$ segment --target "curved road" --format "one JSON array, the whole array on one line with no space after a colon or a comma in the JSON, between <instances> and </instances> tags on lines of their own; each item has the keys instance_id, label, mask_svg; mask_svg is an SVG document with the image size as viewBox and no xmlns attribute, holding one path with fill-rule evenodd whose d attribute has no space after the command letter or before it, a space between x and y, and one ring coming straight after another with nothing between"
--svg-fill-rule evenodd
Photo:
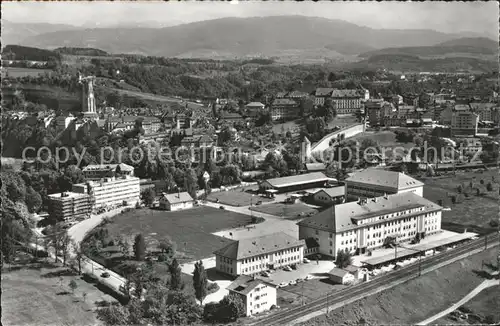
<instances>
[{"instance_id":1,"label":"curved road","mask_svg":"<svg viewBox=\"0 0 500 326\"><path fill-rule=\"evenodd\" d=\"M340 291L333 293L333 296L328 299L325 297L314 300L304 306L297 307L281 311L257 321L252 325L277 325L292 324L298 319L307 315L327 308L327 303L329 307L336 304L347 304L347 300L355 301L369 295L370 292L396 281L402 282L418 277L419 267L417 263L379 277L367 283L361 283ZM446 262L474 250L480 249L484 247L484 238L480 238L449 251L443 252L435 256L422 260L421 267L422 271L437 264ZM489 236L489 248L494 244L498 244L498 233L493 236Z\"/></svg>"}]
</instances>

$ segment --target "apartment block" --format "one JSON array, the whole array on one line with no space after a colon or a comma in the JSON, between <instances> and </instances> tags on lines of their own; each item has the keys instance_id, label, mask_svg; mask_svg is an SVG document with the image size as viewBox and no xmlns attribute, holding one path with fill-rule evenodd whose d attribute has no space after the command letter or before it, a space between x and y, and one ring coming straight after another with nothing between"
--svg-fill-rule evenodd
<instances>
[{"instance_id":1,"label":"apartment block","mask_svg":"<svg viewBox=\"0 0 500 326\"><path fill-rule=\"evenodd\" d=\"M70 192L64 192L60 193L48 195L49 199L50 214L52 218L56 220L61 221L76 219L84 219L89 217L92 209L92 201L91 197L87 194Z\"/></svg>"},{"instance_id":2,"label":"apartment block","mask_svg":"<svg viewBox=\"0 0 500 326\"><path fill-rule=\"evenodd\" d=\"M276 305L276 301L277 295L276 286L271 283L246 275L241 275L228 286L227 288L230 294L241 297L245 307L245 316L251 316L266 311L270 310L272 306Z\"/></svg>"}]
</instances>

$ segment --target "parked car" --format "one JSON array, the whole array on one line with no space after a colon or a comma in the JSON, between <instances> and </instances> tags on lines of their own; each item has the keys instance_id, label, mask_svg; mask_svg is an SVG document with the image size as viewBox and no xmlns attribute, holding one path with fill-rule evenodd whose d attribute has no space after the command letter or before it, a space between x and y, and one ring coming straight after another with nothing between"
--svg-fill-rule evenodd
<instances>
[{"instance_id":1,"label":"parked car","mask_svg":"<svg viewBox=\"0 0 500 326\"><path fill-rule=\"evenodd\" d=\"M295 285L298 283L294 280L291 280L289 283L289 285Z\"/></svg>"},{"instance_id":2,"label":"parked car","mask_svg":"<svg viewBox=\"0 0 500 326\"><path fill-rule=\"evenodd\" d=\"M101 277L106 278L110 277L110 274L107 272L103 272L101 275Z\"/></svg>"},{"instance_id":3,"label":"parked car","mask_svg":"<svg viewBox=\"0 0 500 326\"><path fill-rule=\"evenodd\" d=\"M306 258L304 258L303 261L305 263L310 263L310 260Z\"/></svg>"},{"instance_id":4,"label":"parked car","mask_svg":"<svg viewBox=\"0 0 500 326\"><path fill-rule=\"evenodd\" d=\"M295 281L298 283L300 283L304 281L303 279L299 278Z\"/></svg>"},{"instance_id":5,"label":"parked car","mask_svg":"<svg viewBox=\"0 0 500 326\"><path fill-rule=\"evenodd\" d=\"M305 278L306 282L308 280L310 280L314 278L310 275L307 275Z\"/></svg>"},{"instance_id":6,"label":"parked car","mask_svg":"<svg viewBox=\"0 0 500 326\"><path fill-rule=\"evenodd\" d=\"M265 277L269 277L271 275L269 273L264 271L264 272L261 273L261 275Z\"/></svg>"},{"instance_id":7,"label":"parked car","mask_svg":"<svg viewBox=\"0 0 500 326\"><path fill-rule=\"evenodd\" d=\"M283 268L285 271L289 271L289 272L293 270L289 267L291 266L286 266Z\"/></svg>"},{"instance_id":8,"label":"parked car","mask_svg":"<svg viewBox=\"0 0 500 326\"><path fill-rule=\"evenodd\" d=\"M262 201L257 201L255 205L261 205L262 203Z\"/></svg>"},{"instance_id":9,"label":"parked car","mask_svg":"<svg viewBox=\"0 0 500 326\"><path fill-rule=\"evenodd\" d=\"M295 264L291 265L291 268L294 270L298 269L297 268L297 266L298 265Z\"/></svg>"},{"instance_id":10,"label":"parked car","mask_svg":"<svg viewBox=\"0 0 500 326\"><path fill-rule=\"evenodd\" d=\"M280 284L276 287L280 288L284 287L288 284L284 282L280 282L282 283L278 283Z\"/></svg>"},{"instance_id":11,"label":"parked car","mask_svg":"<svg viewBox=\"0 0 500 326\"><path fill-rule=\"evenodd\" d=\"M224 210L226 208L223 206L219 206L219 210L220 209Z\"/></svg>"}]
</instances>

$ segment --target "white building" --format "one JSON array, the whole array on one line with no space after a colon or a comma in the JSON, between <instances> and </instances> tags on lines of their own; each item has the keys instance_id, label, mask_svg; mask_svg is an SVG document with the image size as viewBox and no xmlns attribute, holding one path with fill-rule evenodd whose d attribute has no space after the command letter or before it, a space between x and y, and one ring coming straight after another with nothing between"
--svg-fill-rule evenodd
<instances>
[{"instance_id":1,"label":"white building","mask_svg":"<svg viewBox=\"0 0 500 326\"><path fill-rule=\"evenodd\" d=\"M82 171L86 179L92 181L98 181L104 178L109 178L117 176L117 174L121 175L134 176L134 169L132 166L122 163L120 164L93 164L85 166Z\"/></svg>"},{"instance_id":2,"label":"white building","mask_svg":"<svg viewBox=\"0 0 500 326\"><path fill-rule=\"evenodd\" d=\"M345 202L345 186L338 186L336 187L326 188L318 191L313 195L313 199L315 203L317 203L322 206L329 206L333 204L339 204Z\"/></svg>"},{"instance_id":3,"label":"white building","mask_svg":"<svg viewBox=\"0 0 500 326\"><path fill-rule=\"evenodd\" d=\"M245 275L241 275L227 287L230 294L241 297L245 307L245 316L251 316L271 309L271 307L276 305L276 286L268 282Z\"/></svg>"},{"instance_id":4,"label":"white building","mask_svg":"<svg viewBox=\"0 0 500 326\"><path fill-rule=\"evenodd\" d=\"M112 177L103 179L102 181L90 181L86 183L78 184L74 184L72 188L72 192L88 194L92 197L96 208L100 207L117 205L126 203L128 205L135 205L140 199L140 179L136 177L126 176L122 176L118 178Z\"/></svg>"},{"instance_id":5,"label":"white building","mask_svg":"<svg viewBox=\"0 0 500 326\"><path fill-rule=\"evenodd\" d=\"M368 198L382 196L385 194L394 194L406 192L411 192L423 197L423 183L403 173L376 169L367 169L359 172L356 172L350 177L345 180L347 197L351 198L358 197L366 197Z\"/></svg>"},{"instance_id":6,"label":"white building","mask_svg":"<svg viewBox=\"0 0 500 326\"><path fill-rule=\"evenodd\" d=\"M367 249L371 249L383 246L386 237L395 237L398 241L409 241L417 237L422 238L429 234L441 231L441 221L442 207L412 192L402 193L369 199L362 199L358 202L352 202L336 205L331 208L305 219L298 223L299 229L299 239L315 238L319 245L319 253L330 256L335 257L339 250L343 250L353 253L365 253Z\"/></svg>"},{"instance_id":7,"label":"white building","mask_svg":"<svg viewBox=\"0 0 500 326\"><path fill-rule=\"evenodd\" d=\"M330 280L335 283L338 284L348 284L352 283L356 280L355 279L354 275L343 269L337 268L333 268L328 274Z\"/></svg>"},{"instance_id":8,"label":"white building","mask_svg":"<svg viewBox=\"0 0 500 326\"><path fill-rule=\"evenodd\" d=\"M477 132L479 120L479 115L470 111L458 111L453 113L451 119L451 130L452 136L459 135L463 135L476 136Z\"/></svg>"},{"instance_id":9,"label":"white building","mask_svg":"<svg viewBox=\"0 0 500 326\"><path fill-rule=\"evenodd\" d=\"M279 268L294 264L302 263L304 256L304 240L298 240L282 232L270 234L255 238L243 239L234 242L214 252L216 259L216 270L231 275L254 275L266 270Z\"/></svg>"},{"instance_id":10,"label":"white building","mask_svg":"<svg viewBox=\"0 0 500 326\"><path fill-rule=\"evenodd\" d=\"M160 209L164 209L170 211L175 211L179 210L192 208L194 204L194 201L190 194L186 192L181 192L179 193L175 193L171 194L163 193L159 201Z\"/></svg>"}]
</instances>

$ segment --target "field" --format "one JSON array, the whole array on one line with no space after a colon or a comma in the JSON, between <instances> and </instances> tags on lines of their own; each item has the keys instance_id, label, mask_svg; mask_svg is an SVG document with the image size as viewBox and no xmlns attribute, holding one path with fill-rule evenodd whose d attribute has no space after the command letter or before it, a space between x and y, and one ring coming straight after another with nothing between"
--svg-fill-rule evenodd
<instances>
[{"instance_id":1,"label":"field","mask_svg":"<svg viewBox=\"0 0 500 326\"><path fill-rule=\"evenodd\" d=\"M439 200L443 200L443 206L451 208L451 211L443 211L442 228L448 229L452 231L463 232L464 227L473 232L485 233L494 231L495 227L488 225L492 219L498 219L498 202L499 198L498 193L498 181L492 181L493 176L498 180L498 170L489 170L485 172L478 171L472 172L457 172L455 176L450 176L435 178L426 178L422 180L425 184L424 189L424 197L437 203ZM463 197L463 201L455 204L453 204L449 196L454 195L458 195L457 188L461 183L467 189L471 180L473 183L473 189L469 189L470 193L469 197ZM488 182L492 182L493 188L491 192L486 191L485 186ZM475 189L479 187L486 194L477 197ZM484 185L479 184L481 179L485 181Z\"/></svg>"},{"instance_id":2,"label":"field","mask_svg":"<svg viewBox=\"0 0 500 326\"><path fill-rule=\"evenodd\" d=\"M217 231L244 226L251 222L251 217L246 215L235 213L230 211L217 209L208 207L198 207L188 210L173 212L149 209L143 209L130 211L115 217L112 222L106 225L111 237L118 236L128 237L132 239L139 233L143 234L148 242L161 239L165 236L169 236L172 241L176 243L178 252L185 260L190 261L208 257L213 255L213 251L219 249L230 242L231 240L213 235L212 233Z\"/></svg>"},{"instance_id":3,"label":"field","mask_svg":"<svg viewBox=\"0 0 500 326\"><path fill-rule=\"evenodd\" d=\"M257 206L252 207L251 210L272 215L279 216L284 216L289 219L301 218L310 214L317 214L318 210L301 203L288 204L280 203L272 203L274 204L269 204Z\"/></svg>"},{"instance_id":4,"label":"field","mask_svg":"<svg viewBox=\"0 0 500 326\"><path fill-rule=\"evenodd\" d=\"M396 136L394 132L390 131L376 131L378 132L371 131L367 131L350 139L355 140L361 143L365 139L370 139L378 142L381 147L385 147L386 149L385 151L386 157L393 157L393 151L395 148L402 147L406 149L409 149L415 145L412 143L401 143L396 141ZM399 154L403 152L400 148L395 152Z\"/></svg>"},{"instance_id":5,"label":"field","mask_svg":"<svg viewBox=\"0 0 500 326\"><path fill-rule=\"evenodd\" d=\"M11 270L4 268L2 272L2 325L95 325L99 323L96 319L93 311L102 300L110 302L116 301L111 296L104 294L93 285L84 281L70 272L65 268L54 266L49 263L39 263L35 264L25 264L16 266ZM75 280L78 286L73 295L68 285L71 279ZM83 298L83 292L88 293L84 302Z\"/></svg>"},{"instance_id":6,"label":"field","mask_svg":"<svg viewBox=\"0 0 500 326\"><path fill-rule=\"evenodd\" d=\"M483 260L487 263L496 263L496 256L498 252L498 246L488 250L440 268L410 281L340 308L333 311L328 316L324 315L310 320L300 325L335 325L339 324L356 325L363 319L370 325L377 324L415 324L446 309L468 293L484 280L481 271L481 265Z\"/></svg>"},{"instance_id":7,"label":"field","mask_svg":"<svg viewBox=\"0 0 500 326\"><path fill-rule=\"evenodd\" d=\"M4 67L2 70L2 77L10 77L14 78L32 76L37 76L42 75L46 73L50 74L53 71L49 69L36 69L32 68L12 67Z\"/></svg>"},{"instance_id":8,"label":"field","mask_svg":"<svg viewBox=\"0 0 500 326\"><path fill-rule=\"evenodd\" d=\"M223 191L211 193L207 196L207 200L214 202L218 199L219 203L227 205L236 206L249 206L252 202L255 206L255 203L259 201L265 202L269 202L273 200L271 199L258 196L253 196L247 190L252 188L237 188L239 189L228 191Z\"/></svg>"},{"instance_id":9,"label":"field","mask_svg":"<svg viewBox=\"0 0 500 326\"><path fill-rule=\"evenodd\" d=\"M294 285L279 289L277 290L278 301L278 305L283 308L289 305L296 305L301 304L303 299L305 303L311 300L317 299L321 297L325 297L327 293L331 293L335 291L339 291L347 287L346 285L336 284L331 283L327 278L325 279L314 279Z\"/></svg>"}]
</instances>

